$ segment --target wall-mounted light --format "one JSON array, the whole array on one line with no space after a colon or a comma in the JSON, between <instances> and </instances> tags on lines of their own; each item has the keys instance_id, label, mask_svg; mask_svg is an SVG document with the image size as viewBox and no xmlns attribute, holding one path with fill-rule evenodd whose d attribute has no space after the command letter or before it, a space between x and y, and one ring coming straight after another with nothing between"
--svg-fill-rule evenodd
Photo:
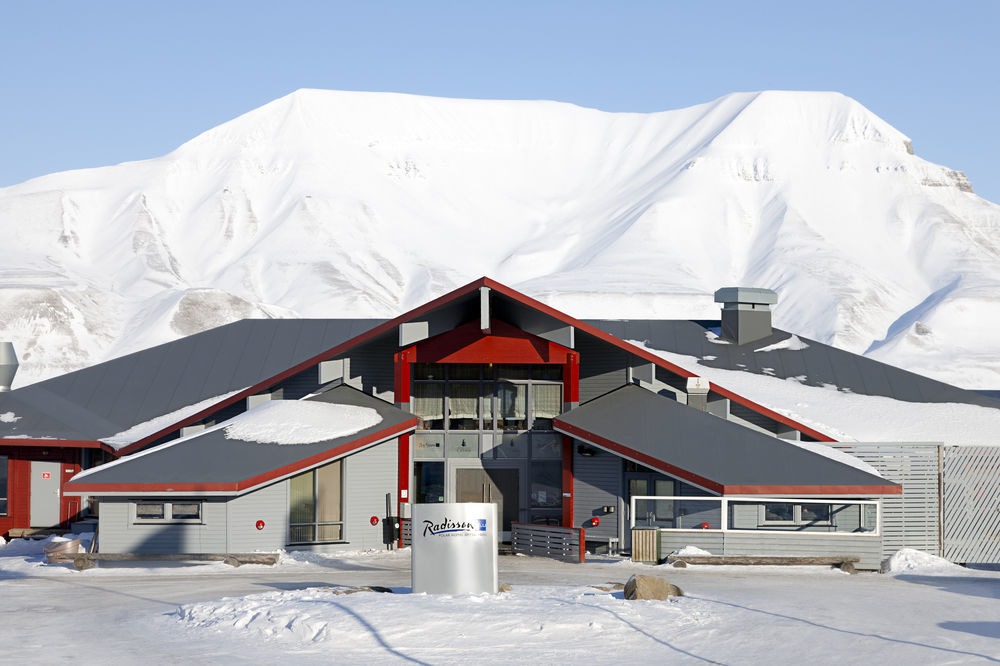
<instances>
[{"instance_id":1,"label":"wall-mounted light","mask_svg":"<svg viewBox=\"0 0 1000 666\"><path fill-rule=\"evenodd\" d=\"M595 456L596 452L594 449L583 444L579 444L577 448L577 453L582 456L589 457Z\"/></svg>"}]
</instances>

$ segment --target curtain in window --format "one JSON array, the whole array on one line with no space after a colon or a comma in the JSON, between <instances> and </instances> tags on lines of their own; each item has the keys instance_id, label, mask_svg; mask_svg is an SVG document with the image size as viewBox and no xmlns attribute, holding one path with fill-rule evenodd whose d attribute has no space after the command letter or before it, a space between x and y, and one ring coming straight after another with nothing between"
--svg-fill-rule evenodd
<instances>
[{"instance_id":1,"label":"curtain in window","mask_svg":"<svg viewBox=\"0 0 1000 666\"><path fill-rule=\"evenodd\" d=\"M552 419L558 416L562 412L561 385L555 385L535 384L532 388L532 399L533 417L537 419L542 418Z\"/></svg>"},{"instance_id":2,"label":"curtain in window","mask_svg":"<svg viewBox=\"0 0 1000 666\"><path fill-rule=\"evenodd\" d=\"M321 523L328 522L338 522L342 520L341 503L341 461L337 460L317 469L317 511L316 520Z\"/></svg>"},{"instance_id":3,"label":"curtain in window","mask_svg":"<svg viewBox=\"0 0 1000 666\"><path fill-rule=\"evenodd\" d=\"M295 476L290 479L290 523L312 523L315 519L314 474L312 470L303 474Z\"/></svg>"},{"instance_id":4,"label":"curtain in window","mask_svg":"<svg viewBox=\"0 0 1000 666\"><path fill-rule=\"evenodd\" d=\"M413 413L417 416L427 421L444 419L443 397L444 389L444 384L428 384L416 383L413 388Z\"/></svg>"},{"instance_id":5,"label":"curtain in window","mask_svg":"<svg viewBox=\"0 0 1000 666\"><path fill-rule=\"evenodd\" d=\"M478 409L479 384L472 384L454 383L449 385L449 407L451 419L470 419L477 420L479 416Z\"/></svg>"}]
</instances>

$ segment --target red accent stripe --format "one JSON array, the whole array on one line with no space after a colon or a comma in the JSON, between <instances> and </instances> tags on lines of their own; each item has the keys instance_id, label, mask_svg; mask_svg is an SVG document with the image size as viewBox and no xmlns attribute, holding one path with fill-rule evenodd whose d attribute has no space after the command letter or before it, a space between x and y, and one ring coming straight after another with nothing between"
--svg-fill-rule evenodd
<instances>
[{"instance_id":1,"label":"red accent stripe","mask_svg":"<svg viewBox=\"0 0 1000 666\"><path fill-rule=\"evenodd\" d=\"M100 441L84 440L46 439L18 438L0 439L0 446L22 446L40 448L93 448L102 449L112 453L116 452L112 447Z\"/></svg>"},{"instance_id":2,"label":"red accent stripe","mask_svg":"<svg viewBox=\"0 0 1000 666\"><path fill-rule=\"evenodd\" d=\"M573 527L574 519L573 511L574 495L573 445L572 440L569 436L563 436L562 465L562 490L563 494L562 501L562 521L564 527Z\"/></svg>"},{"instance_id":3,"label":"red accent stripe","mask_svg":"<svg viewBox=\"0 0 1000 666\"><path fill-rule=\"evenodd\" d=\"M81 482L66 483L65 490L73 492L207 492L211 491L234 492L245 490L317 465L331 459L343 456L374 443L400 436L417 427L417 419L414 417L400 424L386 428L304 459L238 482L204 483L109 483L102 484Z\"/></svg>"}]
</instances>

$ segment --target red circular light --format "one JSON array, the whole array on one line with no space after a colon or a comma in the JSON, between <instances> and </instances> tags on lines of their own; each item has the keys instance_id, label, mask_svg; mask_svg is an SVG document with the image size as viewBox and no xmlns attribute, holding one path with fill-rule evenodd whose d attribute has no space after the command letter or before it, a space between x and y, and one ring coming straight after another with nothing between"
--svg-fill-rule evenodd
<instances>
[{"instance_id":1,"label":"red circular light","mask_svg":"<svg viewBox=\"0 0 1000 666\"><path fill-rule=\"evenodd\" d=\"M592 527L596 527L600 525L600 518L596 516L591 519L591 525Z\"/></svg>"},{"instance_id":2,"label":"red circular light","mask_svg":"<svg viewBox=\"0 0 1000 666\"><path fill-rule=\"evenodd\" d=\"M704 529L710 529L710 525L708 522L704 522L699 525L699 528Z\"/></svg>"},{"instance_id":3,"label":"red circular light","mask_svg":"<svg viewBox=\"0 0 1000 666\"><path fill-rule=\"evenodd\" d=\"M256 530L260 530L264 529L266 523L262 520L258 520L256 523Z\"/></svg>"},{"instance_id":4,"label":"red circular light","mask_svg":"<svg viewBox=\"0 0 1000 666\"><path fill-rule=\"evenodd\" d=\"M377 526L379 522L379 518L376 516L371 516L370 520L370 524L373 526Z\"/></svg>"}]
</instances>

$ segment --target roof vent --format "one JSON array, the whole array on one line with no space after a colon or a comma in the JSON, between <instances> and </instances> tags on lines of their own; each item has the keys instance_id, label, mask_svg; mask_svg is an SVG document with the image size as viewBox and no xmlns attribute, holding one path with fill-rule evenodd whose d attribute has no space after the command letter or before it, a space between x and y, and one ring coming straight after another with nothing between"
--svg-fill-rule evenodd
<instances>
[{"instance_id":1,"label":"roof vent","mask_svg":"<svg viewBox=\"0 0 1000 666\"><path fill-rule=\"evenodd\" d=\"M735 287L717 289L714 296L715 302L723 303L721 337L740 345L762 339L772 335L771 311L770 306L777 303L777 293L771 290L757 288Z\"/></svg>"},{"instance_id":2,"label":"roof vent","mask_svg":"<svg viewBox=\"0 0 1000 666\"><path fill-rule=\"evenodd\" d=\"M0 342L0 392L6 392L11 390L12 382L19 366L17 358L15 354L12 342Z\"/></svg>"}]
</instances>

